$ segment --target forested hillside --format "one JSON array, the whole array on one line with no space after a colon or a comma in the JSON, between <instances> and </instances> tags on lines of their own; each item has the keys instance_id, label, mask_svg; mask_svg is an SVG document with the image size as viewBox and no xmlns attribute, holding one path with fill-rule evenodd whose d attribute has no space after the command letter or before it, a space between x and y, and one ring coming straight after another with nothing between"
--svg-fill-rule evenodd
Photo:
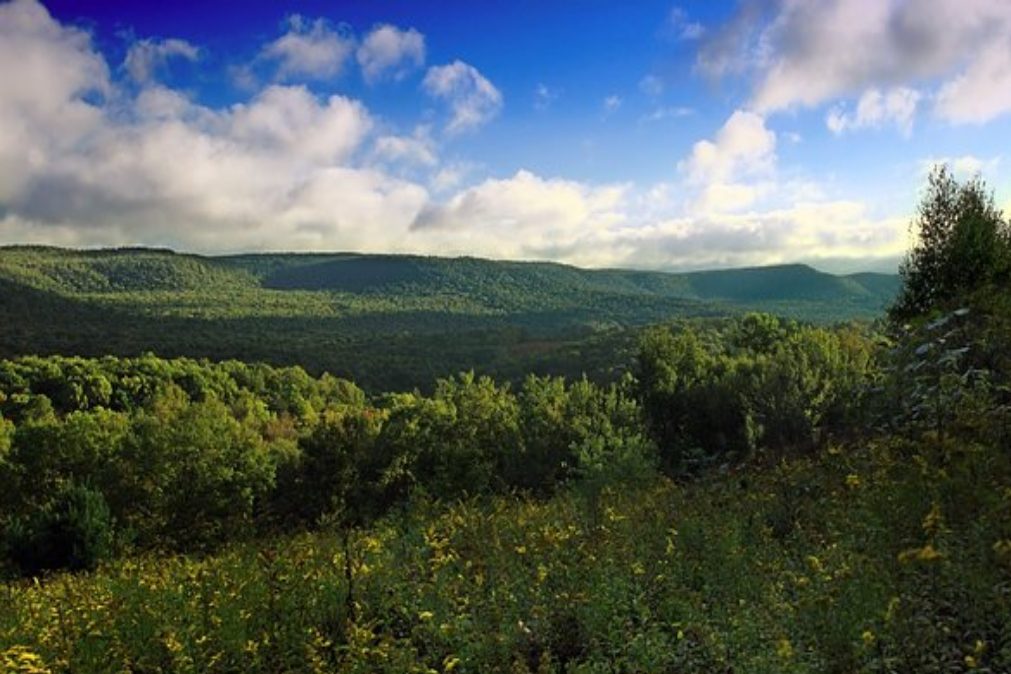
<instances>
[{"instance_id":1,"label":"forested hillside","mask_svg":"<svg viewBox=\"0 0 1011 674\"><path fill-rule=\"evenodd\" d=\"M530 374L515 384L468 372L435 380L429 388L370 394L348 379L259 363L140 357L25 356L0 362L0 671L27 674L112 672L568 672L1011 672L1011 293L1011 228L979 181L960 183L943 169L933 173L916 224L921 236L902 266L900 293L883 321L821 326L756 312L646 326L636 337L622 374L609 383ZM165 253L56 254L105 263L22 267L16 273L59 288L68 312L79 310L88 294L137 296L135 273L118 269L117 260L148 256L163 287L201 290L194 277L226 274L236 294L261 292L266 279L296 285L353 283L329 256L313 274L309 258L262 257L164 264ZM405 267L382 262L368 284L433 284L428 263ZM753 297L786 292L770 270L742 271ZM680 279L715 295L731 292L721 277L705 273ZM271 290L312 301L319 290ZM827 291L813 281L805 297Z\"/></svg>"},{"instance_id":2,"label":"forested hillside","mask_svg":"<svg viewBox=\"0 0 1011 674\"><path fill-rule=\"evenodd\" d=\"M578 376L585 373L598 381L613 380L625 367L639 327L676 318L727 316L749 310L768 310L785 316L829 322L878 316L897 291L897 276L868 274L839 278L801 265L685 274L608 270L585 270L556 264L353 254L307 255L285 254L204 257L147 249L76 251L15 246L0 251L0 356L12 357L26 354L139 355L150 350L159 355L238 359L301 366L316 374L326 371L353 379L370 391L429 386L435 379L467 368L517 382L527 373Z\"/></svg>"}]
</instances>

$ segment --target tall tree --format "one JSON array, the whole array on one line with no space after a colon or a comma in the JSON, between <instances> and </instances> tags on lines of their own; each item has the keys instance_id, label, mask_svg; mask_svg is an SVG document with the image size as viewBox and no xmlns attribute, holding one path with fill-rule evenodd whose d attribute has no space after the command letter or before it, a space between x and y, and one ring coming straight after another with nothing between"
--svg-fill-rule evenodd
<instances>
[{"instance_id":1,"label":"tall tree","mask_svg":"<svg viewBox=\"0 0 1011 674\"><path fill-rule=\"evenodd\" d=\"M1009 226L981 178L976 176L963 183L958 181L947 166L941 164L930 173L926 192L919 206L914 226L918 239L899 269L903 285L895 304L889 309L892 320L903 320L924 314L975 289L1008 278L1010 240Z\"/></svg>"}]
</instances>

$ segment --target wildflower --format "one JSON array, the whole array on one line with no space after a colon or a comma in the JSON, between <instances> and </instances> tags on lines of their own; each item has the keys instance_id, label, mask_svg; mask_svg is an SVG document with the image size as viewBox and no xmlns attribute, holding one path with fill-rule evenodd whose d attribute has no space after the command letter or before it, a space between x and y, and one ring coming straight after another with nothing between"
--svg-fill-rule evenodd
<instances>
[{"instance_id":1,"label":"wildflower","mask_svg":"<svg viewBox=\"0 0 1011 674\"><path fill-rule=\"evenodd\" d=\"M967 668L971 669L975 669L978 665L977 661L975 657L971 655L966 655L964 658L964 662Z\"/></svg>"},{"instance_id":2,"label":"wildflower","mask_svg":"<svg viewBox=\"0 0 1011 674\"><path fill-rule=\"evenodd\" d=\"M525 545L515 546L515 552L520 555L525 555L527 551L527 549Z\"/></svg>"},{"instance_id":3,"label":"wildflower","mask_svg":"<svg viewBox=\"0 0 1011 674\"><path fill-rule=\"evenodd\" d=\"M929 562L937 561L943 557L943 554L935 549L932 544L929 543L921 548L912 548L901 552L898 556L898 561L904 564L912 561Z\"/></svg>"},{"instance_id":4,"label":"wildflower","mask_svg":"<svg viewBox=\"0 0 1011 674\"><path fill-rule=\"evenodd\" d=\"M885 616L885 622L891 622L894 618L896 613L901 603L900 598L896 596L891 598L886 609Z\"/></svg>"},{"instance_id":5,"label":"wildflower","mask_svg":"<svg viewBox=\"0 0 1011 674\"><path fill-rule=\"evenodd\" d=\"M778 641L776 651L778 656L783 659L789 659L793 657L794 651L792 644L788 639L784 638Z\"/></svg>"},{"instance_id":6,"label":"wildflower","mask_svg":"<svg viewBox=\"0 0 1011 674\"><path fill-rule=\"evenodd\" d=\"M845 481L846 486L851 489L855 489L859 487L861 483L860 477L857 474L851 473L846 476Z\"/></svg>"},{"instance_id":7,"label":"wildflower","mask_svg":"<svg viewBox=\"0 0 1011 674\"><path fill-rule=\"evenodd\" d=\"M934 535L943 529L943 517L938 503L934 502L930 510L924 518L922 525L924 532L928 535Z\"/></svg>"},{"instance_id":8,"label":"wildflower","mask_svg":"<svg viewBox=\"0 0 1011 674\"><path fill-rule=\"evenodd\" d=\"M422 611L418 613L418 618L423 621L429 621L434 617L434 613L426 610L427 611Z\"/></svg>"},{"instance_id":9,"label":"wildflower","mask_svg":"<svg viewBox=\"0 0 1011 674\"><path fill-rule=\"evenodd\" d=\"M443 672L452 672L460 663L460 659L456 657L448 656L443 660Z\"/></svg>"},{"instance_id":10,"label":"wildflower","mask_svg":"<svg viewBox=\"0 0 1011 674\"><path fill-rule=\"evenodd\" d=\"M26 674L50 674L51 670L47 667L40 656L28 649L22 646L14 646L0 653L0 666L4 672L10 671Z\"/></svg>"},{"instance_id":11,"label":"wildflower","mask_svg":"<svg viewBox=\"0 0 1011 674\"><path fill-rule=\"evenodd\" d=\"M865 646L869 647L874 644L876 640L876 636L871 630L866 630L861 634L861 638Z\"/></svg>"}]
</instances>

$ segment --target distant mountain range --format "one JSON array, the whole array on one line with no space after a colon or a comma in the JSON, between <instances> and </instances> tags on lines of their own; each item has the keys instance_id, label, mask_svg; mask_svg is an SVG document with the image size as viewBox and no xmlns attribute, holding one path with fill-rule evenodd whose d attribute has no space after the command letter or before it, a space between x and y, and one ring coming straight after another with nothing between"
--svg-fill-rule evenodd
<instances>
[{"instance_id":1,"label":"distant mountain range","mask_svg":"<svg viewBox=\"0 0 1011 674\"><path fill-rule=\"evenodd\" d=\"M144 248L83 251L19 245L0 249L0 357L29 353L128 354L151 350L161 355L184 355L294 363L387 384L412 384L416 374L428 377L467 367L500 371L499 365L528 353L546 354L547 362L559 356L560 345L580 344L579 351L602 335L682 318L727 316L755 309L819 323L879 317L898 292L899 276L875 273L832 275L801 264L685 273L607 269L591 270L561 264L397 255L292 253L203 256ZM564 371L579 371L577 357Z\"/></svg>"}]
</instances>

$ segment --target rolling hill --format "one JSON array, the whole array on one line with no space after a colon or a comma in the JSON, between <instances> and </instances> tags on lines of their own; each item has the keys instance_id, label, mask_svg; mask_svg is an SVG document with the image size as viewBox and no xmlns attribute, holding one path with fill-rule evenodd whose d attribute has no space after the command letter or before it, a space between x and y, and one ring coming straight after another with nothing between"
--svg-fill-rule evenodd
<instances>
[{"instance_id":1,"label":"rolling hill","mask_svg":"<svg viewBox=\"0 0 1011 674\"><path fill-rule=\"evenodd\" d=\"M0 357L30 354L130 355L151 350L161 355L262 360L348 376L375 390L417 386L459 369L473 368L509 378L526 371L605 377L628 353L637 327L682 318L721 317L755 309L819 323L874 318L898 292L898 276L881 274L830 275L800 264L679 274L615 269L589 270L560 264L404 255L328 254L254 254L211 257L142 248L85 251L23 246L0 248Z\"/></svg>"}]
</instances>

